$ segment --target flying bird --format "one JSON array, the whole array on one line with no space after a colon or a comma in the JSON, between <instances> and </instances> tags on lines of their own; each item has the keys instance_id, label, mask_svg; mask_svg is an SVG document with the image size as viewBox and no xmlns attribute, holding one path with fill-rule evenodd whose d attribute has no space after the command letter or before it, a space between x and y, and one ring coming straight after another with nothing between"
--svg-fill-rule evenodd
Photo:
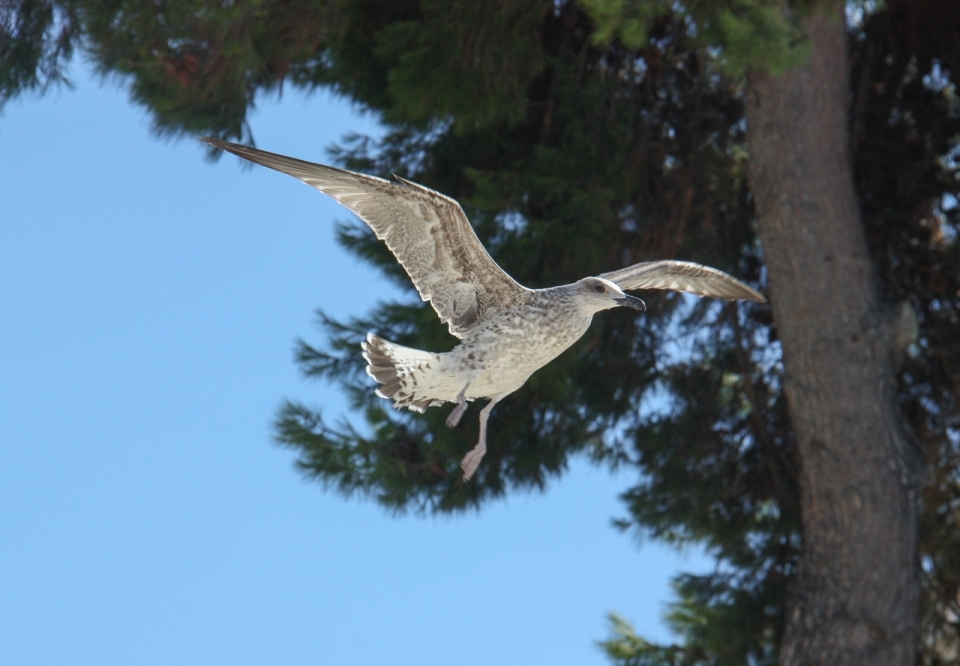
<instances>
[{"instance_id":1,"label":"flying bird","mask_svg":"<svg viewBox=\"0 0 960 666\"><path fill-rule=\"evenodd\" d=\"M766 302L760 293L722 271L691 262L666 260L640 263L562 286L532 290L519 284L495 263L482 245L457 200L396 176L394 182L210 138L202 138L206 143L294 177L324 193L355 213L387 246L406 271L423 300L429 302L460 343L448 353L435 353L403 347L370 333L361 345L367 373L378 383L377 396L394 401L394 406L419 412L448 402L456 404L446 420L447 427L456 427L467 408L467 403L482 397L490 400L479 413L480 439L461 461L465 482L474 475L486 451L487 423L492 409L502 399L520 388L535 371L550 362L585 334L595 312L623 306L645 311L645 302L624 290L666 289L723 299L741 299Z\"/></svg>"}]
</instances>

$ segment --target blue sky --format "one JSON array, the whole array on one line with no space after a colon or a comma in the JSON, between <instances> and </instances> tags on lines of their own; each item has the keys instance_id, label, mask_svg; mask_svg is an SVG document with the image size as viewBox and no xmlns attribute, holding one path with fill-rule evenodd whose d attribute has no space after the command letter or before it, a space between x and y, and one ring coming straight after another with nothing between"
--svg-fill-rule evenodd
<instances>
[{"instance_id":1,"label":"blue sky","mask_svg":"<svg viewBox=\"0 0 960 666\"><path fill-rule=\"evenodd\" d=\"M633 481L578 462L543 494L514 495L467 516L438 518L392 517L364 498L345 499L304 481L293 469L293 452L271 445L270 422L282 398L298 398L332 416L346 413L346 403L331 386L303 381L291 360L294 338L320 340L311 323L317 306L336 316L358 315L397 291L376 273L345 254L333 241L333 222L350 214L315 191L267 169L243 170L232 156L212 165L194 140L168 142L152 137L145 113L129 104L122 88L93 81L77 66L75 88L10 103L0 123L0 664L251 664L584 665L608 663L594 643L606 636L606 612L620 612L649 638L668 638L661 616L672 574L709 565L647 541L641 546L608 525L622 510L615 496ZM322 93L307 97L289 91L280 99L262 100L251 122L259 147L321 162L327 147L348 131L377 133L375 120Z\"/></svg>"}]
</instances>

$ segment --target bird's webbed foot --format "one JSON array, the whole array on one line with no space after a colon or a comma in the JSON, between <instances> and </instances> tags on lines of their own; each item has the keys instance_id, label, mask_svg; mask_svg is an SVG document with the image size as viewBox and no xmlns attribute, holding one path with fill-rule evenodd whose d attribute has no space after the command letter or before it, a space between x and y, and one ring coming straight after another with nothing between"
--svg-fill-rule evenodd
<instances>
[{"instance_id":1,"label":"bird's webbed foot","mask_svg":"<svg viewBox=\"0 0 960 666\"><path fill-rule=\"evenodd\" d=\"M465 455L460 464L464 472L464 481L469 481L476 471L480 463L486 452L486 447L482 444L478 444Z\"/></svg>"}]
</instances>

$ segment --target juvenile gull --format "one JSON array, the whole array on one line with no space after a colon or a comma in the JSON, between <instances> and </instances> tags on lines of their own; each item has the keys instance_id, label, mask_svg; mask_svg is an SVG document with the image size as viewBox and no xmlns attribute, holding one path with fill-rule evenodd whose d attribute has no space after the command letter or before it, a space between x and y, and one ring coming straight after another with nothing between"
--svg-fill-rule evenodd
<instances>
[{"instance_id":1,"label":"juvenile gull","mask_svg":"<svg viewBox=\"0 0 960 666\"><path fill-rule=\"evenodd\" d=\"M457 426L470 401L479 398L490 399L479 415L480 433L478 443L461 461L465 481L472 477L486 451L487 422L492 408L506 396L520 388L531 375L577 341L588 328L595 313L618 306L647 309L642 299L623 293L633 289L669 289L718 298L766 301L761 294L722 271L694 263L679 261L658 261L641 263L562 286L531 290L516 282L494 262L480 242L457 201L422 186L395 176L396 182L295 159L233 143L203 137L207 143L261 165L289 174L331 197L355 213L385 243L409 275L421 298L430 303L460 344L447 353L433 353L400 346L370 333L362 346L367 373L380 385L375 394L394 401L394 406L420 412L446 402L457 403L445 422L450 428Z\"/></svg>"}]
</instances>

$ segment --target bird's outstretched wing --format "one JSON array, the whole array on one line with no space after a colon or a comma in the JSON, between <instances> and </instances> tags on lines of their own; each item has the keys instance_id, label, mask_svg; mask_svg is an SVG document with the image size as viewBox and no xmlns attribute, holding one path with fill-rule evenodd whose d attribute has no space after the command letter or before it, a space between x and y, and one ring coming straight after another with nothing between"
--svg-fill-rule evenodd
<instances>
[{"instance_id":1,"label":"bird's outstretched wing","mask_svg":"<svg viewBox=\"0 0 960 666\"><path fill-rule=\"evenodd\" d=\"M454 200L427 188L399 178L397 184L380 178L291 158L241 145L203 137L205 142L256 163L290 175L317 189L351 210L372 229L377 237L384 241L411 278L422 299L430 303L454 336L461 337L488 315L526 297L531 292L515 281L494 262L480 242L459 204Z\"/></svg>"},{"instance_id":2,"label":"bird's outstretched wing","mask_svg":"<svg viewBox=\"0 0 960 666\"><path fill-rule=\"evenodd\" d=\"M640 263L614 271L601 274L599 277L612 281L624 290L643 289L666 289L686 292L721 299L743 299L766 303L765 297L757 291L722 271L692 262L665 260Z\"/></svg>"}]
</instances>

